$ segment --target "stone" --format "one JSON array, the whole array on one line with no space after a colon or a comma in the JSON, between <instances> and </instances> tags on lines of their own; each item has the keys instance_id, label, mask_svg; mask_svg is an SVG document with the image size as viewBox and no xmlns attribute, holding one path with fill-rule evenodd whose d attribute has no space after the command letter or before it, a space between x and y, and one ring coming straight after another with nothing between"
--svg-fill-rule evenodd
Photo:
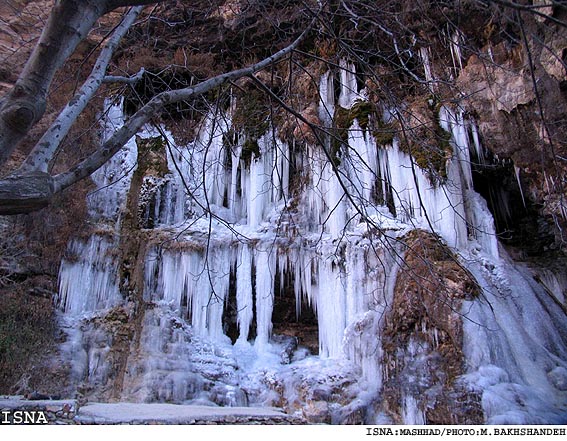
<instances>
[{"instance_id":1,"label":"stone","mask_svg":"<svg viewBox=\"0 0 567 441\"><path fill-rule=\"evenodd\" d=\"M304 418L311 423L324 423L328 424L331 423L331 415L328 402L322 401L308 401L302 410Z\"/></svg>"}]
</instances>

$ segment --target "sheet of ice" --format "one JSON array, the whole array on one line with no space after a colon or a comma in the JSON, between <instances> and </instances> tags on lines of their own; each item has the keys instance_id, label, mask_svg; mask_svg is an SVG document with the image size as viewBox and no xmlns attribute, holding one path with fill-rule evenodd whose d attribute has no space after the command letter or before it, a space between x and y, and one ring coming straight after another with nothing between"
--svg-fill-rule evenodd
<instances>
[{"instance_id":1,"label":"sheet of ice","mask_svg":"<svg viewBox=\"0 0 567 441\"><path fill-rule=\"evenodd\" d=\"M150 422L159 422L169 424L187 424L197 421L203 424L216 421L222 422L227 421L289 421L294 419L277 409L264 407L260 408L242 407L232 407L228 408L192 405L180 405L165 403L139 404L134 403L90 403L80 408L76 420L86 424L142 424Z\"/></svg>"},{"instance_id":2,"label":"sheet of ice","mask_svg":"<svg viewBox=\"0 0 567 441\"><path fill-rule=\"evenodd\" d=\"M132 176L137 167L137 148L135 139L131 138L116 154L99 169L92 174L91 178L98 188L88 195L88 212L93 219L110 220L118 222L121 211L124 207ZM110 99L106 99L104 105L104 114L102 132L102 142L106 141L112 134L124 124L123 105L123 98L115 102Z\"/></svg>"},{"instance_id":3,"label":"sheet of ice","mask_svg":"<svg viewBox=\"0 0 567 441\"><path fill-rule=\"evenodd\" d=\"M564 313L525 268L513 263L501 249L502 259L489 261L483 265L473 261L468 266L483 288L483 298L464 305L464 347L469 373L466 377L472 386L482 391L483 406L487 422L493 424L564 424L567 420L567 395L551 372L562 372L566 367L567 336L556 324L565 320Z\"/></svg>"},{"instance_id":4,"label":"sheet of ice","mask_svg":"<svg viewBox=\"0 0 567 441\"><path fill-rule=\"evenodd\" d=\"M144 298L147 308L141 320L140 340L127 361L121 399L235 406L254 404L269 405L285 398L292 408L304 398L305 388L317 389L324 396L345 385L352 409L377 399L384 380L380 331L392 300L397 271L394 239L415 228L431 229L458 251L483 288L484 296L463 306L467 383L481 394L488 423L543 422L564 423L567 382L567 338L557 324L566 322L562 310L549 294L560 289L551 277L539 277L548 290L533 279L533 274L500 256L491 215L484 200L473 190L470 161L485 159L475 123L461 112L442 107L438 121L451 136L452 156L447 163L447 180L434 183L399 146L398 140L377 149L376 140L354 120L339 162L332 167L321 146L294 146L283 143L271 129L257 140L259 150L247 161L241 158L243 135L227 143L226 135L231 126L229 115L207 115L193 143L178 147L170 133L145 127L142 137L166 134L168 173L160 177L147 177L143 189L152 200L143 216L148 225L176 241L164 247L150 246L144 260ZM64 350L72 360L74 377L105 386L111 377L113 337L101 323L108 308L125 305L118 288L114 237L119 229L71 242L60 271L59 306L64 309L69 337ZM297 318L303 306L314 310L318 323L319 356L308 357L304 348L282 357L283 344L273 337L272 315L282 288L292 282ZM136 159L135 142L94 178L100 189L90 199L92 219L111 219L116 228L128 190L129 180L106 187L115 176L131 176ZM358 89L353 64L342 62L337 73L323 74L320 85L319 119L329 128L336 104L347 108L366 95ZM423 401L407 377L403 380L400 406L405 423L424 423ZM225 334L228 294L234 295L238 336L234 346ZM110 107L107 128L121 124L120 107ZM402 355L407 363L421 362L419 350L410 346ZM302 187L290 191L292 161ZM332 411L338 422L343 413Z\"/></svg>"},{"instance_id":5,"label":"sheet of ice","mask_svg":"<svg viewBox=\"0 0 567 441\"><path fill-rule=\"evenodd\" d=\"M101 235L93 234L85 241L78 239L72 240L68 245L65 257L61 262L59 274L59 286L56 304L67 314L71 316L79 316L90 313L111 308L119 304L122 300L118 285L118 277L116 265L116 256L114 252L115 244L113 239Z\"/></svg>"}]
</instances>

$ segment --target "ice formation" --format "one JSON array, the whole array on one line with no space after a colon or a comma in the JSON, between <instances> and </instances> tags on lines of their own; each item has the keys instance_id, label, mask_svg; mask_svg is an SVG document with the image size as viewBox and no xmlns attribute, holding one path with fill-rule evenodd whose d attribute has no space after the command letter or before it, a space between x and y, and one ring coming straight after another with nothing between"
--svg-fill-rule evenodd
<instances>
[{"instance_id":1,"label":"ice formation","mask_svg":"<svg viewBox=\"0 0 567 441\"><path fill-rule=\"evenodd\" d=\"M132 139L123 152L92 177L99 188L88 201L93 220L108 226L106 232L95 231L87 240L73 240L61 265L59 302L70 337L65 348L73 362L75 378L103 391L119 358L110 350L116 343L108 326L95 326L119 306L128 314L138 313L139 334L128 346L121 386L114 397L126 401L192 403L226 405L284 405L296 412L315 391L324 399L341 387L346 401L332 404L332 422L342 422L346 409L369 408L378 399L383 380L381 330L392 301L401 250L396 240L415 227L435 232L454 250L482 286L483 296L463 303L466 374L461 380L481 395L484 414L488 423L567 423L567 337L558 324L565 323L565 315L542 286L531 278L528 269L515 265L498 246L492 218L483 199L473 189L470 159L483 160L482 148L474 122L457 109L441 107L439 123L450 135L453 154L448 160L446 182L434 182L399 145L397 137L389 145L378 145L372 134L355 120L348 132L348 145L339 164L333 164L321 146L304 146L300 149L280 140L272 127L257 140L259 150L244 161L241 142L226 146L231 115L207 115L193 144L179 146L166 131L168 175L144 177L145 202L141 222L150 239L138 264L143 266L143 303L124 294L117 265L121 215L136 165L136 144ZM297 346L297 338L273 333L273 315L283 295L293 292L296 318L308 308L317 319L318 354ZM353 65L343 62L337 76L327 72L320 81L320 120L329 125L336 106L347 108L365 97L358 89ZM424 402L409 393L401 395L402 423L424 424ZM108 106L105 127L115 127L123 121L119 105ZM364 416L369 423L389 421L368 409ZM292 173L301 174L301 191L291 191ZM420 357L420 348L411 344L401 357ZM139 136L149 138L163 134L148 126ZM340 81L340 92L335 99L335 81Z\"/></svg>"}]
</instances>

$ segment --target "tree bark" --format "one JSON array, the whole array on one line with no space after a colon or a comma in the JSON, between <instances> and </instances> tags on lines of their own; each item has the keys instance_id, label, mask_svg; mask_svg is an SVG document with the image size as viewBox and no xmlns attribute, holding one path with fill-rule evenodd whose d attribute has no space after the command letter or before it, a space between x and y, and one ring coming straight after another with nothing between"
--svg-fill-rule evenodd
<instances>
[{"instance_id":1,"label":"tree bark","mask_svg":"<svg viewBox=\"0 0 567 441\"><path fill-rule=\"evenodd\" d=\"M0 181L0 215L12 215L32 212L38 210L47 206L53 195L53 177L46 173L37 171L19 175L12 175Z\"/></svg>"},{"instance_id":2,"label":"tree bark","mask_svg":"<svg viewBox=\"0 0 567 441\"><path fill-rule=\"evenodd\" d=\"M56 2L39 40L14 87L0 102L0 166L5 163L32 126L41 119L45 111L47 92L56 72L75 49L79 42L83 40L91 29L96 21L105 11L105 2L93 0L62 0Z\"/></svg>"},{"instance_id":3,"label":"tree bark","mask_svg":"<svg viewBox=\"0 0 567 441\"><path fill-rule=\"evenodd\" d=\"M73 98L65 107L28 156L20 168L22 172L37 170L44 172L48 172L48 167L56 151L74 123L104 81L106 70L116 47L133 23L143 7L137 7L130 10L116 29L102 50L88 78Z\"/></svg>"}]
</instances>

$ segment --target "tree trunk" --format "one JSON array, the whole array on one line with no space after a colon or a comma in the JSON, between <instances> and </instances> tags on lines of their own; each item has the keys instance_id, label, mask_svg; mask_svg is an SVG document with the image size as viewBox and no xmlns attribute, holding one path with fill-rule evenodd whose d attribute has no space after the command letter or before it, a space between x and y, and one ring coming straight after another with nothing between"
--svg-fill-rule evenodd
<instances>
[{"instance_id":1,"label":"tree trunk","mask_svg":"<svg viewBox=\"0 0 567 441\"><path fill-rule=\"evenodd\" d=\"M53 179L49 174L41 172L35 171L29 173L9 176L0 181L0 215L10 215L26 213L38 210L47 206L53 195Z\"/></svg>"},{"instance_id":2,"label":"tree trunk","mask_svg":"<svg viewBox=\"0 0 567 441\"><path fill-rule=\"evenodd\" d=\"M20 168L23 173L33 170L48 172L49 165L61 143L81 113L85 108L99 88L104 79L108 65L116 48L141 11L142 7L136 7L131 9L114 32L103 48L90 75L74 97L65 107L28 156Z\"/></svg>"},{"instance_id":3,"label":"tree trunk","mask_svg":"<svg viewBox=\"0 0 567 441\"><path fill-rule=\"evenodd\" d=\"M47 92L56 72L90 31L98 18L105 12L105 2L90 0L61 0L55 4L41 36L15 86L0 102L0 165L4 164L33 125L41 119L45 110Z\"/></svg>"}]
</instances>

